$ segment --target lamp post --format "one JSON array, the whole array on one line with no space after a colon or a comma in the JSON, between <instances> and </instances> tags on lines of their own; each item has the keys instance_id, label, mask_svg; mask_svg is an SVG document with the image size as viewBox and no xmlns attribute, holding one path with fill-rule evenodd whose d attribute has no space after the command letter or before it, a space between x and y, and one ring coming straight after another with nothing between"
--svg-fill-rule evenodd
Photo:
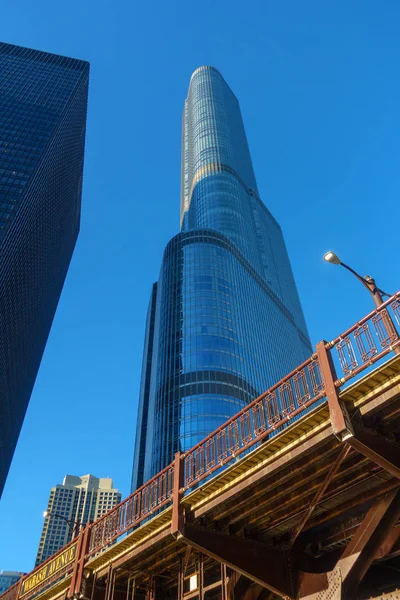
<instances>
[{"instance_id":1,"label":"lamp post","mask_svg":"<svg viewBox=\"0 0 400 600\"><path fill-rule=\"evenodd\" d=\"M353 269L341 261L337 255L333 251L328 251L323 257L325 261L336 265L340 265L352 273L364 286L372 296L375 305L378 309L384 302L382 296L390 297L390 294L388 294L376 286L375 280L371 276L367 275L364 278ZM394 324L387 311L384 311L387 313L381 317L386 327L389 338L395 341L399 338L397 331ZM396 346L393 351L397 354L400 354L400 346Z\"/></svg>"},{"instance_id":2,"label":"lamp post","mask_svg":"<svg viewBox=\"0 0 400 600\"><path fill-rule=\"evenodd\" d=\"M43 517L52 517L59 518L65 521L67 524L72 533L72 539L73 539L78 535L80 526L80 521L75 521L67 519L66 517L58 513L55 513L51 511L44 511L43 513Z\"/></svg>"},{"instance_id":3,"label":"lamp post","mask_svg":"<svg viewBox=\"0 0 400 600\"><path fill-rule=\"evenodd\" d=\"M380 306L384 303L382 295L390 297L390 294L387 294L377 287L374 279L368 275L363 277L350 267L341 261L337 255L331 251L328 251L323 257L326 262L333 264L340 265L355 275L358 280L366 287L371 294L373 298L376 307Z\"/></svg>"}]
</instances>

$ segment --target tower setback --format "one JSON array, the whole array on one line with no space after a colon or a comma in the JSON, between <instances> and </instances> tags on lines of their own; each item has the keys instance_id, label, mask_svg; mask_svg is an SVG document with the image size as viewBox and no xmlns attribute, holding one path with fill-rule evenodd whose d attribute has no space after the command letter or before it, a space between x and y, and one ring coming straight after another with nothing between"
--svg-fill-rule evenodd
<instances>
[{"instance_id":1,"label":"tower setback","mask_svg":"<svg viewBox=\"0 0 400 600\"><path fill-rule=\"evenodd\" d=\"M147 323L132 483L132 491L172 461L175 452L188 450L309 356L312 352L306 325L280 226L260 199L238 101L221 75L214 67L198 68L192 75L183 114L180 233L171 240L165 249L158 282L153 288Z\"/></svg>"}]
</instances>

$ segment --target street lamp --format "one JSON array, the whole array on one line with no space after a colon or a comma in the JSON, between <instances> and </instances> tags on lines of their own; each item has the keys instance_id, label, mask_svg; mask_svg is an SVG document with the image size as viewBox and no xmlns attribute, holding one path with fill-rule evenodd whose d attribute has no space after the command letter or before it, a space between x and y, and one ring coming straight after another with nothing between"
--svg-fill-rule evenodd
<instances>
[{"instance_id":1,"label":"street lamp","mask_svg":"<svg viewBox=\"0 0 400 600\"><path fill-rule=\"evenodd\" d=\"M55 513L51 511L45 511L44 510L43 515L44 518L48 517L52 517L59 518L65 521L67 524L72 533L72 538L75 538L79 531L80 523L80 521L75 521L67 519L66 517L58 513Z\"/></svg>"},{"instance_id":2,"label":"street lamp","mask_svg":"<svg viewBox=\"0 0 400 600\"><path fill-rule=\"evenodd\" d=\"M347 265L343 263L335 253L329 250L323 257L325 261L336 265L340 265L355 275L358 280L366 287L373 298L376 307L379 308L384 302L382 295L390 298L390 294L388 294L377 287L374 279L367 275L364 277L360 276L357 272ZM391 344L394 341L398 341L399 337L395 326L388 312L385 310L385 315L382 311L382 320L385 326L388 337ZM400 354L400 346L396 345L394 349L395 354Z\"/></svg>"},{"instance_id":3,"label":"street lamp","mask_svg":"<svg viewBox=\"0 0 400 600\"><path fill-rule=\"evenodd\" d=\"M335 253L329 250L323 257L325 261L336 265L340 265L345 268L356 276L359 281L366 287L372 296L376 307L381 306L384 302L382 295L390 297L390 294L387 294L377 287L374 279L368 275L364 277L360 276L357 272L347 265L343 263Z\"/></svg>"}]
</instances>

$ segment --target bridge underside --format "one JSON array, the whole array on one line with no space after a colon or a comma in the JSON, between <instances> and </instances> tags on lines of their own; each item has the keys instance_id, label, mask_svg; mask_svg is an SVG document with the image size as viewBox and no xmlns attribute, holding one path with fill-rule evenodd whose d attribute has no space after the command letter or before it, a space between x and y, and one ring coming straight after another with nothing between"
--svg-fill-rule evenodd
<instances>
[{"instance_id":1,"label":"bridge underside","mask_svg":"<svg viewBox=\"0 0 400 600\"><path fill-rule=\"evenodd\" d=\"M173 504L99 554L82 562L81 577L71 575L35 598L42 600L56 600L74 596L94 600L220 599L267 600L282 598L313 600L360 600L383 597L400 598L393 590L400 587L400 415L400 357L396 356L341 393L339 398L331 398L274 437L265 441L242 458L187 495L183 495L178 473ZM338 433L337 425L341 418L347 429Z\"/></svg>"},{"instance_id":2,"label":"bridge underside","mask_svg":"<svg viewBox=\"0 0 400 600\"><path fill-rule=\"evenodd\" d=\"M373 597L378 598L400 586L400 444L400 358L396 357L341 393L339 402L351 432L346 436L336 436L332 424L332 406L325 403L215 477L133 532L123 540L88 562L85 567L82 594L92 600L127 600L145 597L149 600L166 598L211 600L215 598L253 600L284 598L361 600Z\"/></svg>"}]
</instances>

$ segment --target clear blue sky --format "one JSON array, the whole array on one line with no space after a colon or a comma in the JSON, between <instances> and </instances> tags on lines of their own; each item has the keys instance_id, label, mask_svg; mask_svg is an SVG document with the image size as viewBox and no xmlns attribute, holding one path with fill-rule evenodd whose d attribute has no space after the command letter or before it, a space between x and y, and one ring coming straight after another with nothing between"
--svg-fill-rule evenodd
<instances>
[{"instance_id":1,"label":"clear blue sky","mask_svg":"<svg viewBox=\"0 0 400 600\"><path fill-rule=\"evenodd\" d=\"M372 308L367 292L345 270L322 263L321 255L331 248L361 273L375 275L384 290L393 291L400 289L399 259L400 175L400 79L400 4L393 0L340 0L328 3L317 0L205 0L133 1L125 0L36 0L16 0L2 4L0 38L4 41L89 60L91 73L81 232L0 506L0 569L29 571L33 567L50 487L61 482L66 473L111 476L125 497L129 491L146 310L151 284L156 280L165 243L179 230L180 141L181 113L191 72L203 63L219 68L240 101L261 196L283 228L313 343L337 335Z\"/></svg>"}]
</instances>

